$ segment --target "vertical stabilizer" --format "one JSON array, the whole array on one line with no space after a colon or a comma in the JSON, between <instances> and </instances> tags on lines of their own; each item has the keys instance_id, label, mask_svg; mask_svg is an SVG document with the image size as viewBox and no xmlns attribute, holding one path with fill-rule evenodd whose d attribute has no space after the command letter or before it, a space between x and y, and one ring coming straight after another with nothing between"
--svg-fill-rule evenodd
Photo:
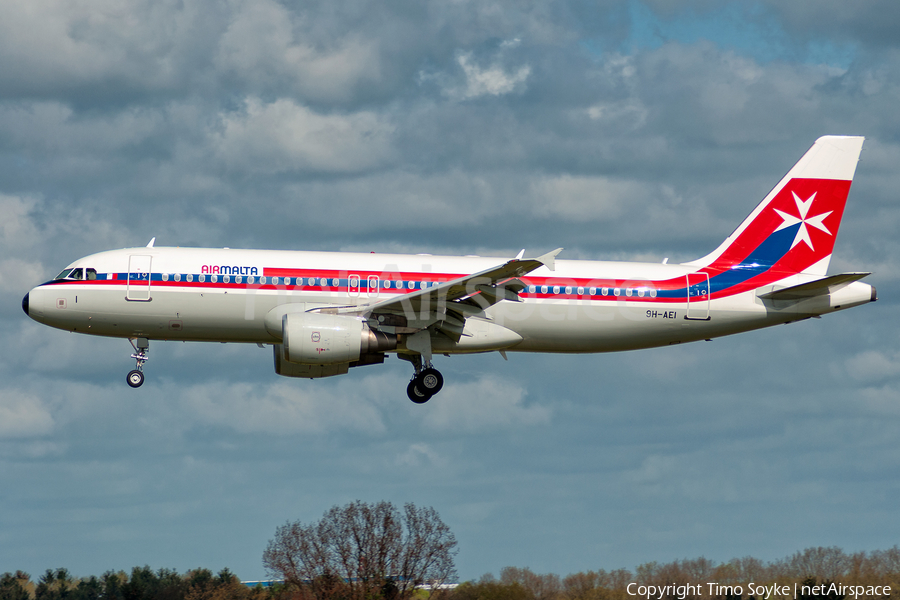
<instances>
[{"instance_id":1,"label":"vertical stabilizer","mask_svg":"<svg viewBox=\"0 0 900 600\"><path fill-rule=\"evenodd\" d=\"M687 264L700 267L712 277L718 275L748 283L755 277L768 273L767 280L776 274L790 275L800 273L824 276L827 271L849 191L864 140L862 136L824 136L819 139L733 233L710 255Z\"/></svg>"}]
</instances>

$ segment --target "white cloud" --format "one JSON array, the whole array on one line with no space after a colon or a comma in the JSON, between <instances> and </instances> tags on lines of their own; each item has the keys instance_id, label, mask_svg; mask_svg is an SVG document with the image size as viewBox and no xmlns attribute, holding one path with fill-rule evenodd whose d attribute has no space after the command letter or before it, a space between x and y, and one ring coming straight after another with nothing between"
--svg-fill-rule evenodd
<instances>
[{"instance_id":1,"label":"white cloud","mask_svg":"<svg viewBox=\"0 0 900 600\"><path fill-rule=\"evenodd\" d=\"M900 352L887 350L876 350L872 349L856 354L846 359L843 365L845 372L855 380L867 382L880 381L900 375Z\"/></svg>"},{"instance_id":2,"label":"white cloud","mask_svg":"<svg viewBox=\"0 0 900 600\"><path fill-rule=\"evenodd\" d=\"M523 425L528 426L549 423L553 412L549 407L534 403L526 404L525 400L527 393L526 389L516 382L493 375L482 375L474 381L466 382L448 381L440 393L425 406L429 409L422 413L422 423L430 429L447 432L458 431L473 433Z\"/></svg>"},{"instance_id":3,"label":"white cloud","mask_svg":"<svg viewBox=\"0 0 900 600\"><path fill-rule=\"evenodd\" d=\"M457 60L465 75L465 85L463 89L452 92L466 99L471 99L486 95L499 96L523 89L525 83L531 73L531 67L527 65L520 67L513 72L508 72L499 64L495 63L487 67L483 68L476 64L471 53L463 53L458 56Z\"/></svg>"},{"instance_id":4,"label":"white cloud","mask_svg":"<svg viewBox=\"0 0 900 600\"><path fill-rule=\"evenodd\" d=\"M278 381L257 386L242 383L230 384L215 383L191 386L180 395L186 410L190 411L197 423L222 427L241 433L269 433L277 435L347 431L376 435L384 432L385 426L378 410L366 396L364 383L357 391L358 382L347 382L336 389L330 385L308 380Z\"/></svg>"},{"instance_id":5,"label":"white cloud","mask_svg":"<svg viewBox=\"0 0 900 600\"><path fill-rule=\"evenodd\" d=\"M46 270L40 262L30 261L14 258L0 260L0 292L4 295L10 291L15 296L25 292L42 279L46 274Z\"/></svg>"},{"instance_id":6,"label":"white cloud","mask_svg":"<svg viewBox=\"0 0 900 600\"><path fill-rule=\"evenodd\" d=\"M36 437L47 435L53 432L55 423L50 411L39 397L29 393L20 391L13 388L0 389L0 439L12 439Z\"/></svg>"},{"instance_id":7,"label":"white cloud","mask_svg":"<svg viewBox=\"0 0 900 600\"><path fill-rule=\"evenodd\" d=\"M367 111L348 114L320 114L289 99L280 99L268 104L257 98L248 98L243 111L222 114L223 131L214 135L217 155L229 168L263 174L294 172L352 173L384 165L393 161L392 136L394 128L383 116Z\"/></svg>"},{"instance_id":8,"label":"white cloud","mask_svg":"<svg viewBox=\"0 0 900 600\"><path fill-rule=\"evenodd\" d=\"M396 459L396 465L402 468L417 468L425 466L430 467L446 467L447 461L441 458L437 452L428 443L415 443L410 445L406 450L398 455Z\"/></svg>"},{"instance_id":9,"label":"white cloud","mask_svg":"<svg viewBox=\"0 0 900 600\"><path fill-rule=\"evenodd\" d=\"M244 384L215 384L191 386L182 396L185 407L199 423L224 427L240 433L271 433L275 435L302 433L323 433L339 430L378 434L384 432L384 424L377 409L360 395L340 393L345 389L334 390L330 387L316 386L315 382L301 381L288 383L279 381L259 386Z\"/></svg>"},{"instance_id":10,"label":"white cloud","mask_svg":"<svg viewBox=\"0 0 900 600\"><path fill-rule=\"evenodd\" d=\"M472 51L457 51L455 61L462 71L461 81L456 74L424 70L419 72L418 79L420 83L434 81L441 89L444 95L454 101L469 100L485 96L501 96L516 92L522 92L528 79L532 72L531 66L526 64L515 68L508 68L505 64L504 56L507 51L513 50L521 45L521 38L515 38L501 42L496 52L488 59L478 59Z\"/></svg>"},{"instance_id":11,"label":"white cloud","mask_svg":"<svg viewBox=\"0 0 900 600\"><path fill-rule=\"evenodd\" d=\"M25 247L29 247L37 241L38 231L30 214L34 209L37 203L36 198L7 195L0 193L0 246L6 253Z\"/></svg>"}]
</instances>

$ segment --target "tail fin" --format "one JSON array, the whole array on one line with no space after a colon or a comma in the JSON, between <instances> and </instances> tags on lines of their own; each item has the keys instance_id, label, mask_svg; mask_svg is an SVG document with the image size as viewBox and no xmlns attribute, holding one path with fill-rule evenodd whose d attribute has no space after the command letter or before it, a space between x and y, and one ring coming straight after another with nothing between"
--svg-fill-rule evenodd
<instances>
[{"instance_id":1,"label":"tail fin","mask_svg":"<svg viewBox=\"0 0 900 600\"><path fill-rule=\"evenodd\" d=\"M686 264L699 267L710 275L733 285L741 283L752 284L755 279L777 280L793 274L801 273L822 276L826 274L849 191L864 140L862 136L824 136L819 139L733 233L711 255Z\"/></svg>"}]
</instances>

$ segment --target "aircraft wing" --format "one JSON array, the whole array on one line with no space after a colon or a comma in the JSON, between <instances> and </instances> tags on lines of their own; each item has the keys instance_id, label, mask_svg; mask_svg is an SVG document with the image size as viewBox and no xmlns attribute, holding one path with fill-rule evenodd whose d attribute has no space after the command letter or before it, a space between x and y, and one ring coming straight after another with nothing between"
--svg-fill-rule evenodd
<instances>
[{"instance_id":1,"label":"aircraft wing","mask_svg":"<svg viewBox=\"0 0 900 600\"><path fill-rule=\"evenodd\" d=\"M538 258L528 259L514 259L496 267L434 286L366 306L366 313L390 312L419 313L444 305L457 305L476 296L482 296L481 300L466 304L476 308L476 313L503 299L519 302L517 295L525 286L514 278L523 276L543 266L547 266L552 271L555 267L555 258L563 249L559 248Z\"/></svg>"},{"instance_id":2,"label":"aircraft wing","mask_svg":"<svg viewBox=\"0 0 900 600\"><path fill-rule=\"evenodd\" d=\"M394 298L390 298L368 306L366 312L375 313L385 311L392 312L396 311L420 313L441 305L456 303L480 295L483 299L470 305L478 306L477 313L501 300L519 301L518 294L525 287L521 282L513 281L516 277L521 277L541 267L546 267L554 271L556 255L563 251L561 247L538 258L517 258L495 267Z\"/></svg>"},{"instance_id":3,"label":"aircraft wing","mask_svg":"<svg viewBox=\"0 0 900 600\"><path fill-rule=\"evenodd\" d=\"M518 257L498 266L453 280L370 304L349 307L316 309L322 312L332 312L347 314L360 314L366 317L372 327L398 333L410 333L424 329L436 323L441 323L439 329L451 337L459 339L467 316L482 313L485 309L501 300L519 301L518 294L526 287L518 278L544 266L554 271L556 256L563 250L560 248L536 258L524 259Z\"/></svg>"}]
</instances>

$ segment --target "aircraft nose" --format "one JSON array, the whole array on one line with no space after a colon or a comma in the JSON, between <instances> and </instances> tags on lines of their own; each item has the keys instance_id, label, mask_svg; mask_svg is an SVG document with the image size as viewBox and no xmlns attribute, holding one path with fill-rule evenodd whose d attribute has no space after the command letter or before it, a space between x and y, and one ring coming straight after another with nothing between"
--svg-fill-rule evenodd
<instances>
[{"instance_id":1,"label":"aircraft nose","mask_svg":"<svg viewBox=\"0 0 900 600\"><path fill-rule=\"evenodd\" d=\"M22 301L22 307L25 313L25 314L30 316L29 311L29 295L27 292Z\"/></svg>"}]
</instances>

